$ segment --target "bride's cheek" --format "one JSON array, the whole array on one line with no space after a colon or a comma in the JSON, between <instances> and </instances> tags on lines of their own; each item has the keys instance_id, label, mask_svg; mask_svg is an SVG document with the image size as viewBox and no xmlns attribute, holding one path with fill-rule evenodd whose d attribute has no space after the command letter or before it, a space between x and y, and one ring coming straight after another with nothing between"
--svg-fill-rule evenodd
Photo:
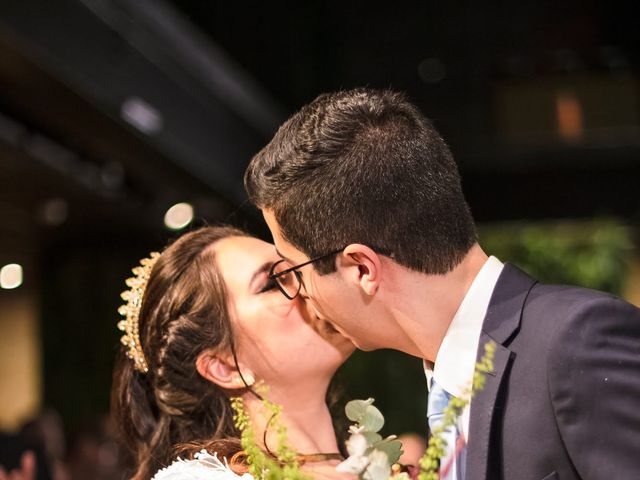
<instances>
[{"instance_id":1,"label":"bride's cheek","mask_svg":"<svg viewBox=\"0 0 640 480\"><path fill-rule=\"evenodd\" d=\"M296 303L291 301L285 300L275 297L276 298L267 299L264 305L266 309L275 315L279 317L286 317L290 315L296 306Z\"/></svg>"}]
</instances>

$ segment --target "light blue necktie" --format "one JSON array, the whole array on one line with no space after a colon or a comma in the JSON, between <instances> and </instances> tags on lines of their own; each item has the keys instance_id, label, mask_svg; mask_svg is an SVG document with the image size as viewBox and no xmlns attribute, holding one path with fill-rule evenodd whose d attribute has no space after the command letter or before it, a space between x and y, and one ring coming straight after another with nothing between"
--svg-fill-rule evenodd
<instances>
[{"instance_id":1,"label":"light blue necktie","mask_svg":"<svg viewBox=\"0 0 640 480\"><path fill-rule=\"evenodd\" d=\"M441 459L440 468L443 469L449 464L450 466L446 475L441 475L440 480L464 480L465 476L466 450L466 446L460 449L456 456L455 454L457 441L460 436L459 421L455 424L446 428L442 434L442 438L448 443L445 447L445 456ZM437 383L432 379L430 391L429 390L427 415L429 427L432 432L444 422L444 411L453 396L447 392Z\"/></svg>"}]
</instances>

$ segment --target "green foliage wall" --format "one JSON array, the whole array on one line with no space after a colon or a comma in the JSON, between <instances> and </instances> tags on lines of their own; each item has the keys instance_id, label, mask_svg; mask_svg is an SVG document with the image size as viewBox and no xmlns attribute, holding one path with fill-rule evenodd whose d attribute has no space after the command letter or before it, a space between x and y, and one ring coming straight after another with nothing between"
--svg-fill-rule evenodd
<instances>
[{"instance_id":1,"label":"green foliage wall","mask_svg":"<svg viewBox=\"0 0 640 480\"><path fill-rule=\"evenodd\" d=\"M628 271L629 261L633 248L630 229L615 220L605 219L593 221L569 222L517 223L497 225L488 225L480 227L480 242L486 252L495 255L503 261L510 261L540 280L547 283L571 284L620 294Z\"/></svg>"}]
</instances>

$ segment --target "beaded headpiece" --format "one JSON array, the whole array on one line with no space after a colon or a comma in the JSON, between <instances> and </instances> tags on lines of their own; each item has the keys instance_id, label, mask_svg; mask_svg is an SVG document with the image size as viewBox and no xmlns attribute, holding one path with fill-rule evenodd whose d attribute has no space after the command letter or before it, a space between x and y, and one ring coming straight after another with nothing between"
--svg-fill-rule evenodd
<instances>
[{"instance_id":1,"label":"beaded headpiece","mask_svg":"<svg viewBox=\"0 0 640 480\"><path fill-rule=\"evenodd\" d=\"M139 265L131 270L135 276L126 280L126 285L131 288L121 293L121 298L127 303L118 308L118 313L126 318L119 321L117 325L119 330L125 332L121 339L122 344L129 349L125 352L129 358L133 360L135 369L142 373L148 373L148 366L141 346L139 334L139 315L142 304L143 297L150 274L153 267L160 254L156 252L152 252L149 258L142 259Z\"/></svg>"}]
</instances>

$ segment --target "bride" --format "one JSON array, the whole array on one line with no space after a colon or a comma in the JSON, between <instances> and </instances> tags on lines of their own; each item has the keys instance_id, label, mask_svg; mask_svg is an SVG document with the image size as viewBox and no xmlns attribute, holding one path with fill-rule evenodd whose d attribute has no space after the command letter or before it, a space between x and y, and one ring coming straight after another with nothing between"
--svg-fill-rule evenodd
<instances>
[{"instance_id":1,"label":"bride","mask_svg":"<svg viewBox=\"0 0 640 480\"><path fill-rule=\"evenodd\" d=\"M335 468L341 459L330 413L325 400L329 383L336 370L355 349L351 343L308 311L301 299L287 300L268 277L271 265L279 259L272 245L230 227L205 227L182 236L159 255L155 253L134 271L136 277L126 282L132 289L122 295L127 303L119 311L126 317L119 325L125 346L116 364L112 389L112 411L123 442L134 458L137 467L131 478L135 480L149 479L220 478L195 472L222 472L232 477L244 471L238 432L234 425L230 397L241 396L260 445L268 452L277 445L277 432L268 429L269 418L252 386L259 382L268 385L268 399L282 406L281 422L287 429L289 443L299 455L302 470L316 477L338 478ZM194 459L172 463L178 450L195 455Z\"/></svg>"}]
</instances>

